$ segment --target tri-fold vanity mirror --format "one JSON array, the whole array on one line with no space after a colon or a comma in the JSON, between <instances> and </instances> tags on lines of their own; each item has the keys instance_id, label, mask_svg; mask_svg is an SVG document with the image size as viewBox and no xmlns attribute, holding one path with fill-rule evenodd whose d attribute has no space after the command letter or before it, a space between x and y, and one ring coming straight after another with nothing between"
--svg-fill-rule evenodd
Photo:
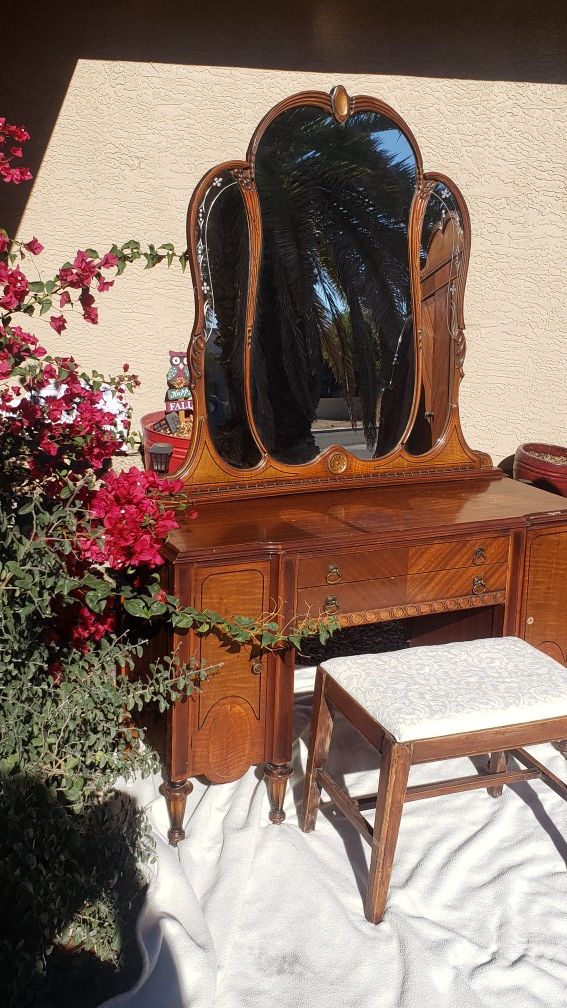
<instances>
[{"instance_id":1,"label":"tri-fold vanity mirror","mask_svg":"<svg viewBox=\"0 0 567 1008\"><path fill-rule=\"evenodd\" d=\"M397 113L376 98L350 97L341 85L330 93L302 92L281 102L265 116L252 137L245 161L229 161L208 171L193 194L188 213L188 241L196 300L196 317L188 355L195 407L193 438L182 470L196 494L289 490L290 480L297 486L361 485L399 473L408 475L441 468L477 469L489 464L486 456L467 448L459 426L457 396L464 354L463 298L470 243L470 226L466 205L457 187L445 176L423 170L421 155L412 133Z\"/></svg>"}]
</instances>

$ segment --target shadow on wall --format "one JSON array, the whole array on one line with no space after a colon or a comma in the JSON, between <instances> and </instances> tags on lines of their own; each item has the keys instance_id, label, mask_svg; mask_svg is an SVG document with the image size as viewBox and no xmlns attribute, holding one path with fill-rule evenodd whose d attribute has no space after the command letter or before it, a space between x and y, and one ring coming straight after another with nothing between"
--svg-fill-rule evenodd
<instances>
[{"instance_id":1,"label":"shadow on wall","mask_svg":"<svg viewBox=\"0 0 567 1008\"><path fill-rule=\"evenodd\" d=\"M123 0L119 3L82 7L78 14L59 0L49 4L32 0L26 6L25 32L19 7L3 13L3 36L11 40L2 57L2 110L14 122L25 124L33 138L26 161L36 177L78 59L293 70L330 73L338 78L347 73L560 83L567 82L567 26L563 0L552 0L542 8L527 0L483 0L460 7L445 0L430 4L415 0L383 8L373 0L289 0L284 8L254 0L239 5L232 0L212 0L204 6L179 0L162 5L149 0ZM27 184L8 194L0 190L0 221L10 234L15 234L32 188Z\"/></svg>"}]
</instances>

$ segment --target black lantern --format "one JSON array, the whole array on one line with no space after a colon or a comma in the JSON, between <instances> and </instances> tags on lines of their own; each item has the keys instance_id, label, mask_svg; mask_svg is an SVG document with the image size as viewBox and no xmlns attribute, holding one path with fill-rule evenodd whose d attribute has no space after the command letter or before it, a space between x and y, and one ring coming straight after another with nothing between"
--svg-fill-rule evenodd
<instances>
[{"instance_id":1,"label":"black lantern","mask_svg":"<svg viewBox=\"0 0 567 1008\"><path fill-rule=\"evenodd\" d=\"M150 457L150 463L151 467L154 472L163 474L168 473L172 449L170 445L163 443L157 443L151 446L149 453Z\"/></svg>"}]
</instances>

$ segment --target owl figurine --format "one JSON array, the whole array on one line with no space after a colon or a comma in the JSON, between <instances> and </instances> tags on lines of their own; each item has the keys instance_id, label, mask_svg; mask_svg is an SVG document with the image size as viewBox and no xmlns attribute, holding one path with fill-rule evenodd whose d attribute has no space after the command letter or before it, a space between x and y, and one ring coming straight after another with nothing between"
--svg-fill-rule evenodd
<instances>
[{"instance_id":1,"label":"owl figurine","mask_svg":"<svg viewBox=\"0 0 567 1008\"><path fill-rule=\"evenodd\" d=\"M187 362L187 354L183 351L169 351L170 366L166 378L168 389L166 393L166 414L174 412L178 414L179 424L177 435L183 437L191 437L193 421L192 413L193 409L193 401L189 385L190 381L190 374Z\"/></svg>"}]
</instances>

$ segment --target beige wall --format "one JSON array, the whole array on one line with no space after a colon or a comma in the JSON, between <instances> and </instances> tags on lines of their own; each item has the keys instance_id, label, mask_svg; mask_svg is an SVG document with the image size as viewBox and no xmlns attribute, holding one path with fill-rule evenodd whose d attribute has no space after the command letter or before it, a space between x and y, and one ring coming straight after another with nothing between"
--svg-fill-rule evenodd
<instances>
[{"instance_id":1,"label":"beige wall","mask_svg":"<svg viewBox=\"0 0 567 1008\"><path fill-rule=\"evenodd\" d=\"M327 90L340 81L352 93L374 94L395 107L408 122L421 147L425 167L451 175L464 193L472 218L473 244L465 307L467 352L461 398L463 428L471 446L489 451L497 462L527 439L567 443L567 337L566 228L567 91L563 83L540 81L527 64L524 80L476 80L472 58L466 66L469 77L381 73L378 48L375 73L356 73L356 39L349 37L349 58L328 56L324 70L255 66L203 65L80 56L70 78L18 231L24 240L36 234L48 249L39 262L44 276L80 248L91 246L102 252L113 243L136 237L143 243L169 241L183 249L186 206L193 187L207 168L224 159L243 156L252 130L265 111L285 95L308 88ZM95 328L82 321L78 312L61 338L42 325L42 336L52 349L70 350L86 365L113 371L128 360L144 381L136 403L136 414L162 407L168 349L186 345L191 328L193 301L189 272L131 268L99 302L101 323ZM550 68L562 61L561 43L550 30L546 51ZM21 107L0 110L25 123L29 93ZM319 37L323 46L328 25L319 8ZM42 87L50 89L49 74L43 75ZM294 49L289 27L286 48Z\"/></svg>"}]
</instances>

